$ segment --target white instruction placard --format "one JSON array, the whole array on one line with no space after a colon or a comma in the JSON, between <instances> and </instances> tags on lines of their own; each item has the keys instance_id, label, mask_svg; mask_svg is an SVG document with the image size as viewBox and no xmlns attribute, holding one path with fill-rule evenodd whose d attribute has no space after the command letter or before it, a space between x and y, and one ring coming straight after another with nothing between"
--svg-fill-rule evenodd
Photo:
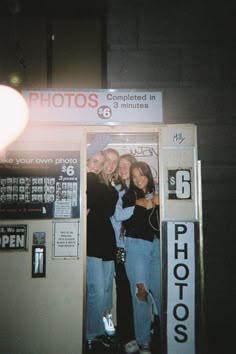
<instances>
[{"instance_id":1,"label":"white instruction placard","mask_svg":"<svg viewBox=\"0 0 236 354\"><path fill-rule=\"evenodd\" d=\"M55 222L54 231L54 257L78 257L79 245L79 223L77 222Z\"/></svg>"}]
</instances>

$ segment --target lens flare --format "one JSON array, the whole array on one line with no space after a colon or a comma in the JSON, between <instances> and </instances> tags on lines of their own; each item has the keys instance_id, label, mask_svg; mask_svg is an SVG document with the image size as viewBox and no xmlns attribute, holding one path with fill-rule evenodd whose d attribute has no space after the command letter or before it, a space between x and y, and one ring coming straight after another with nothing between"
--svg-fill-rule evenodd
<instances>
[{"instance_id":1,"label":"lens flare","mask_svg":"<svg viewBox=\"0 0 236 354\"><path fill-rule=\"evenodd\" d=\"M22 95L19 92L12 88L4 85L0 85L0 152L4 149L14 141L23 131L28 123L29 117L28 107L26 102Z\"/></svg>"}]
</instances>

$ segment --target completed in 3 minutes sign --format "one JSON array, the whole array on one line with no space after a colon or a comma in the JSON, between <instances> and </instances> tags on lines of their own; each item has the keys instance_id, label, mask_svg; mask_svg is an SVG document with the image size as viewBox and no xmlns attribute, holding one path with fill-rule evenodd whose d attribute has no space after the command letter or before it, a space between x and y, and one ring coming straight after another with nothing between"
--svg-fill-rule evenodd
<instances>
[{"instance_id":1,"label":"completed in 3 minutes sign","mask_svg":"<svg viewBox=\"0 0 236 354\"><path fill-rule=\"evenodd\" d=\"M76 90L72 91L52 90L24 90L22 93L28 105L29 109L30 121L37 123L76 123L80 125L93 125L116 124L159 123L163 121L162 104L162 93L158 91L120 90L116 90L112 89L108 90Z\"/></svg>"}]
</instances>

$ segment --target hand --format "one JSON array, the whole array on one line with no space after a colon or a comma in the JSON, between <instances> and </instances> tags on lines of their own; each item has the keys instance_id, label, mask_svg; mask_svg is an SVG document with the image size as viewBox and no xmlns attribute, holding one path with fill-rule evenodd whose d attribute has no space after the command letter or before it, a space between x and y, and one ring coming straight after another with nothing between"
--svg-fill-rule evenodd
<instances>
[{"instance_id":1,"label":"hand","mask_svg":"<svg viewBox=\"0 0 236 354\"><path fill-rule=\"evenodd\" d=\"M159 205L160 203L159 195L155 193L154 192L152 199L151 199L153 204L155 205Z\"/></svg>"},{"instance_id":2,"label":"hand","mask_svg":"<svg viewBox=\"0 0 236 354\"><path fill-rule=\"evenodd\" d=\"M136 205L141 206L145 208L146 208L146 202L147 202L145 198L140 198L136 200Z\"/></svg>"},{"instance_id":3,"label":"hand","mask_svg":"<svg viewBox=\"0 0 236 354\"><path fill-rule=\"evenodd\" d=\"M153 208L154 204L153 205L152 199L148 200L144 198L141 198L136 200L136 205L143 207L147 209L149 209Z\"/></svg>"}]
</instances>

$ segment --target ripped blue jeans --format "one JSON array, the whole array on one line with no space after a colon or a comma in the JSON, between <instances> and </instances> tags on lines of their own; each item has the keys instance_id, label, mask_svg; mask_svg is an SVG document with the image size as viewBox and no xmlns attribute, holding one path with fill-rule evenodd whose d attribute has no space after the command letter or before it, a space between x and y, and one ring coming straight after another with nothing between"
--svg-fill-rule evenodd
<instances>
[{"instance_id":1,"label":"ripped blue jeans","mask_svg":"<svg viewBox=\"0 0 236 354\"><path fill-rule=\"evenodd\" d=\"M128 278L130 283L133 305L135 334L138 345L146 344L150 344L151 336L150 332L152 316L151 315L151 306L157 316L160 308L160 240L155 238L153 242L127 237L126 244L126 260L125 265ZM147 295L147 300L145 301L139 299L137 284L144 284Z\"/></svg>"}]
</instances>

